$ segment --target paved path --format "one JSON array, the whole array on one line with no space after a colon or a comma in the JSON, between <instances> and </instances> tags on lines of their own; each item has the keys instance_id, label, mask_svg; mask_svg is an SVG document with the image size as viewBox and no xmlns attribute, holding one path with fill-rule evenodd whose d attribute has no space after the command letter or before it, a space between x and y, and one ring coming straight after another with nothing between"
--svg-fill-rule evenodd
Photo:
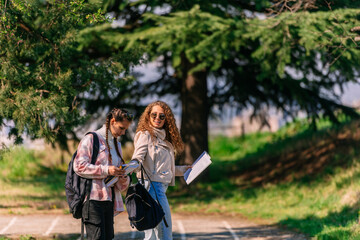
<instances>
[{"instance_id":1,"label":"paved path","mask_svg":"<svg viewBox=\"0 0 360 240\"><path fill-rule=\"evenodd\" d=\"M303 235L297 234L279 229L273 226L259 225L237 217L227 217L203 215L183 215L173 214L173 231L175 240L198 240L221 239L230 239L237 240L241 239L272 240L303 240L307 239ZM21 235L30 235L38 239L79 239L80 231L80 220L73 219L71 215L30 215L20 216L4 215L0 217L0 237L6 237L15 239L19 239ZM144 232L139 232L131 228L126 214L124 213L115 218L115 240L134 239L142 239Z\"/></svg>"}]
</instances>

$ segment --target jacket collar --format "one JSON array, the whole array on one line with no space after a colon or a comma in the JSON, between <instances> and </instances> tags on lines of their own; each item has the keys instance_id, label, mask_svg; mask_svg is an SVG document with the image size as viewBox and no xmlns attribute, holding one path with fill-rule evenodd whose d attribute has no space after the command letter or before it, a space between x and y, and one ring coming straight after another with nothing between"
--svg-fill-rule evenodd
<instances>
[{"instance_id":1,"label":"jacket collar","mask_svg":"<svg viewBox=\"0 0 360 240\"><path fill-rule=\"evenodd\" d=\"M101 128L96 131L99 134L104 138L102 139L106 139L106 128L105 123ZM112 143L114 138L112 134L111 133L110 129L108 129L108 138L109 142L111 142Z\"/></svg>"}]
</instances>

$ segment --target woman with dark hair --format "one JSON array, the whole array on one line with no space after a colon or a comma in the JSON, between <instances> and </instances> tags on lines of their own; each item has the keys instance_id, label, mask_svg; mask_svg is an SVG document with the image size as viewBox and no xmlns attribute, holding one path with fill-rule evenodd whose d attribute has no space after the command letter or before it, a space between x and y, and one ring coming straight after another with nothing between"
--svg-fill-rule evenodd
<instances>
[{"instance_id":1,"label":"woman with dark hair","mask_svg":"<svg viewBox=\"0 0 360 240\"><path fill-rule=\"evenodd\" d=\"M141 116L139 121L134 140L135 149L132 158L132 164L139 161L143 166L146 172L145 176L145 186L155 200L155 192L165 213L165 217L168 227L166 227L163 220L156 228L145 231L145 239L160 239L165 240L172 239L172 226L170 209L166 194L167 186L175 186L175 176L183 176L185 171L191 167L186 165L182 166L175 166L175 155L180 153L184 150L184 145L175 122L174 116L169 106L165 103L161 101L157 101L148 105ZM152 186L147 179L147 174L152 182ZM140 178L140 172L138 172L136 177Z\"/></svg>"},{"instance_id":2,"label":"woman with dark hair","mask_svg":"<svg viewBox=\"0 0 360 240\"><path fill-rule=\"evenodd\" d=\"M107 114L105 125L95 132L99 138L99 152L95 164L91 164L91 157L93 150L93 137L90 133L84 137L79 144L74 162L74 169L75 173L82 177L93 179L91 189L88 209L84 207L82 213L88 239L95 240L99 239L104 240L113 239L114 235L114 216L125 210L124 209L121 192L127 189L131 180L120 167L124 162L121 151L121 143L116 139L125 134L133 119L132 115L123 109L115 108ZM119 180L111 186L107 186L104 179L109 176L116 176Z\"/></svg>"}]
</instances>

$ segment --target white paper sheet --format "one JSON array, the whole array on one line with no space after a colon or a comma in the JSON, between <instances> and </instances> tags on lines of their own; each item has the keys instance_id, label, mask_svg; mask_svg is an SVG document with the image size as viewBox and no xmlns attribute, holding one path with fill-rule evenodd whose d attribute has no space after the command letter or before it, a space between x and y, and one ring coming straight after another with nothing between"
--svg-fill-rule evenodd
<instances>
[{"instance_id":1,"label":"white paper sheet","mask_svg":"<svg viewBox=\"0 0 360 240\"><path fill-rule=\"evenodd\" d=\"M122 165L122 169L126 171L125 172L126 175L134 171L134 170L140 165L134 162L130 162L130 163ZM107 187L111 187L114 186L117 181L118 181L118 177L113 176L109 176L105 179L105 183Z\"/></svg>"},{"instance_id":2,"label":"white paper sheet","mask_svg":"<svg viewBox=\"0 0 360 240\"><path fill-rule=\"evenodd\" d=\"M185 180L188 185L198 176L199 176L201 172L202 172L212 163L210 159L210 156L205 150L192 165L192 168L189 169L185 172L184 177Z\"/></svg>"},{"instance_id":3,"label":"white paper sheet","mask_svg":"<svg viewBox=\"0 0 360 240\"><path fill-rule=\"evenodd\" d=\"M139 164L135 162L132 161L127 164L122 165L124 170L125 170L125 174L127 174L132 173L135 169L139 167Z\"/></svg>"}]
</instances>

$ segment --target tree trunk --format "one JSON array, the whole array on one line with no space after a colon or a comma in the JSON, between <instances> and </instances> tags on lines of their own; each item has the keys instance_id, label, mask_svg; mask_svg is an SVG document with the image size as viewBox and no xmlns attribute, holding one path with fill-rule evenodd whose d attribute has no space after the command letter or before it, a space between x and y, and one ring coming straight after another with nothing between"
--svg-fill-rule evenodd
<instances>
[{"instance_id":1,"label":"tree trunk","mask_svg":"<svg viewBox=\"0 0 360 240\"><path fill-rule=\"evenodd\" d=\"M184 158L181 157L180 164L192 164L203 151L208 151L208 111L209 113L207 94L207 74L205 70L193 73L189 73L189 71L194 65L189 62L183 55L182 58L181 91L182 110L181 121L181 135L185 145Z\"/></svg>"}]
</instances>

